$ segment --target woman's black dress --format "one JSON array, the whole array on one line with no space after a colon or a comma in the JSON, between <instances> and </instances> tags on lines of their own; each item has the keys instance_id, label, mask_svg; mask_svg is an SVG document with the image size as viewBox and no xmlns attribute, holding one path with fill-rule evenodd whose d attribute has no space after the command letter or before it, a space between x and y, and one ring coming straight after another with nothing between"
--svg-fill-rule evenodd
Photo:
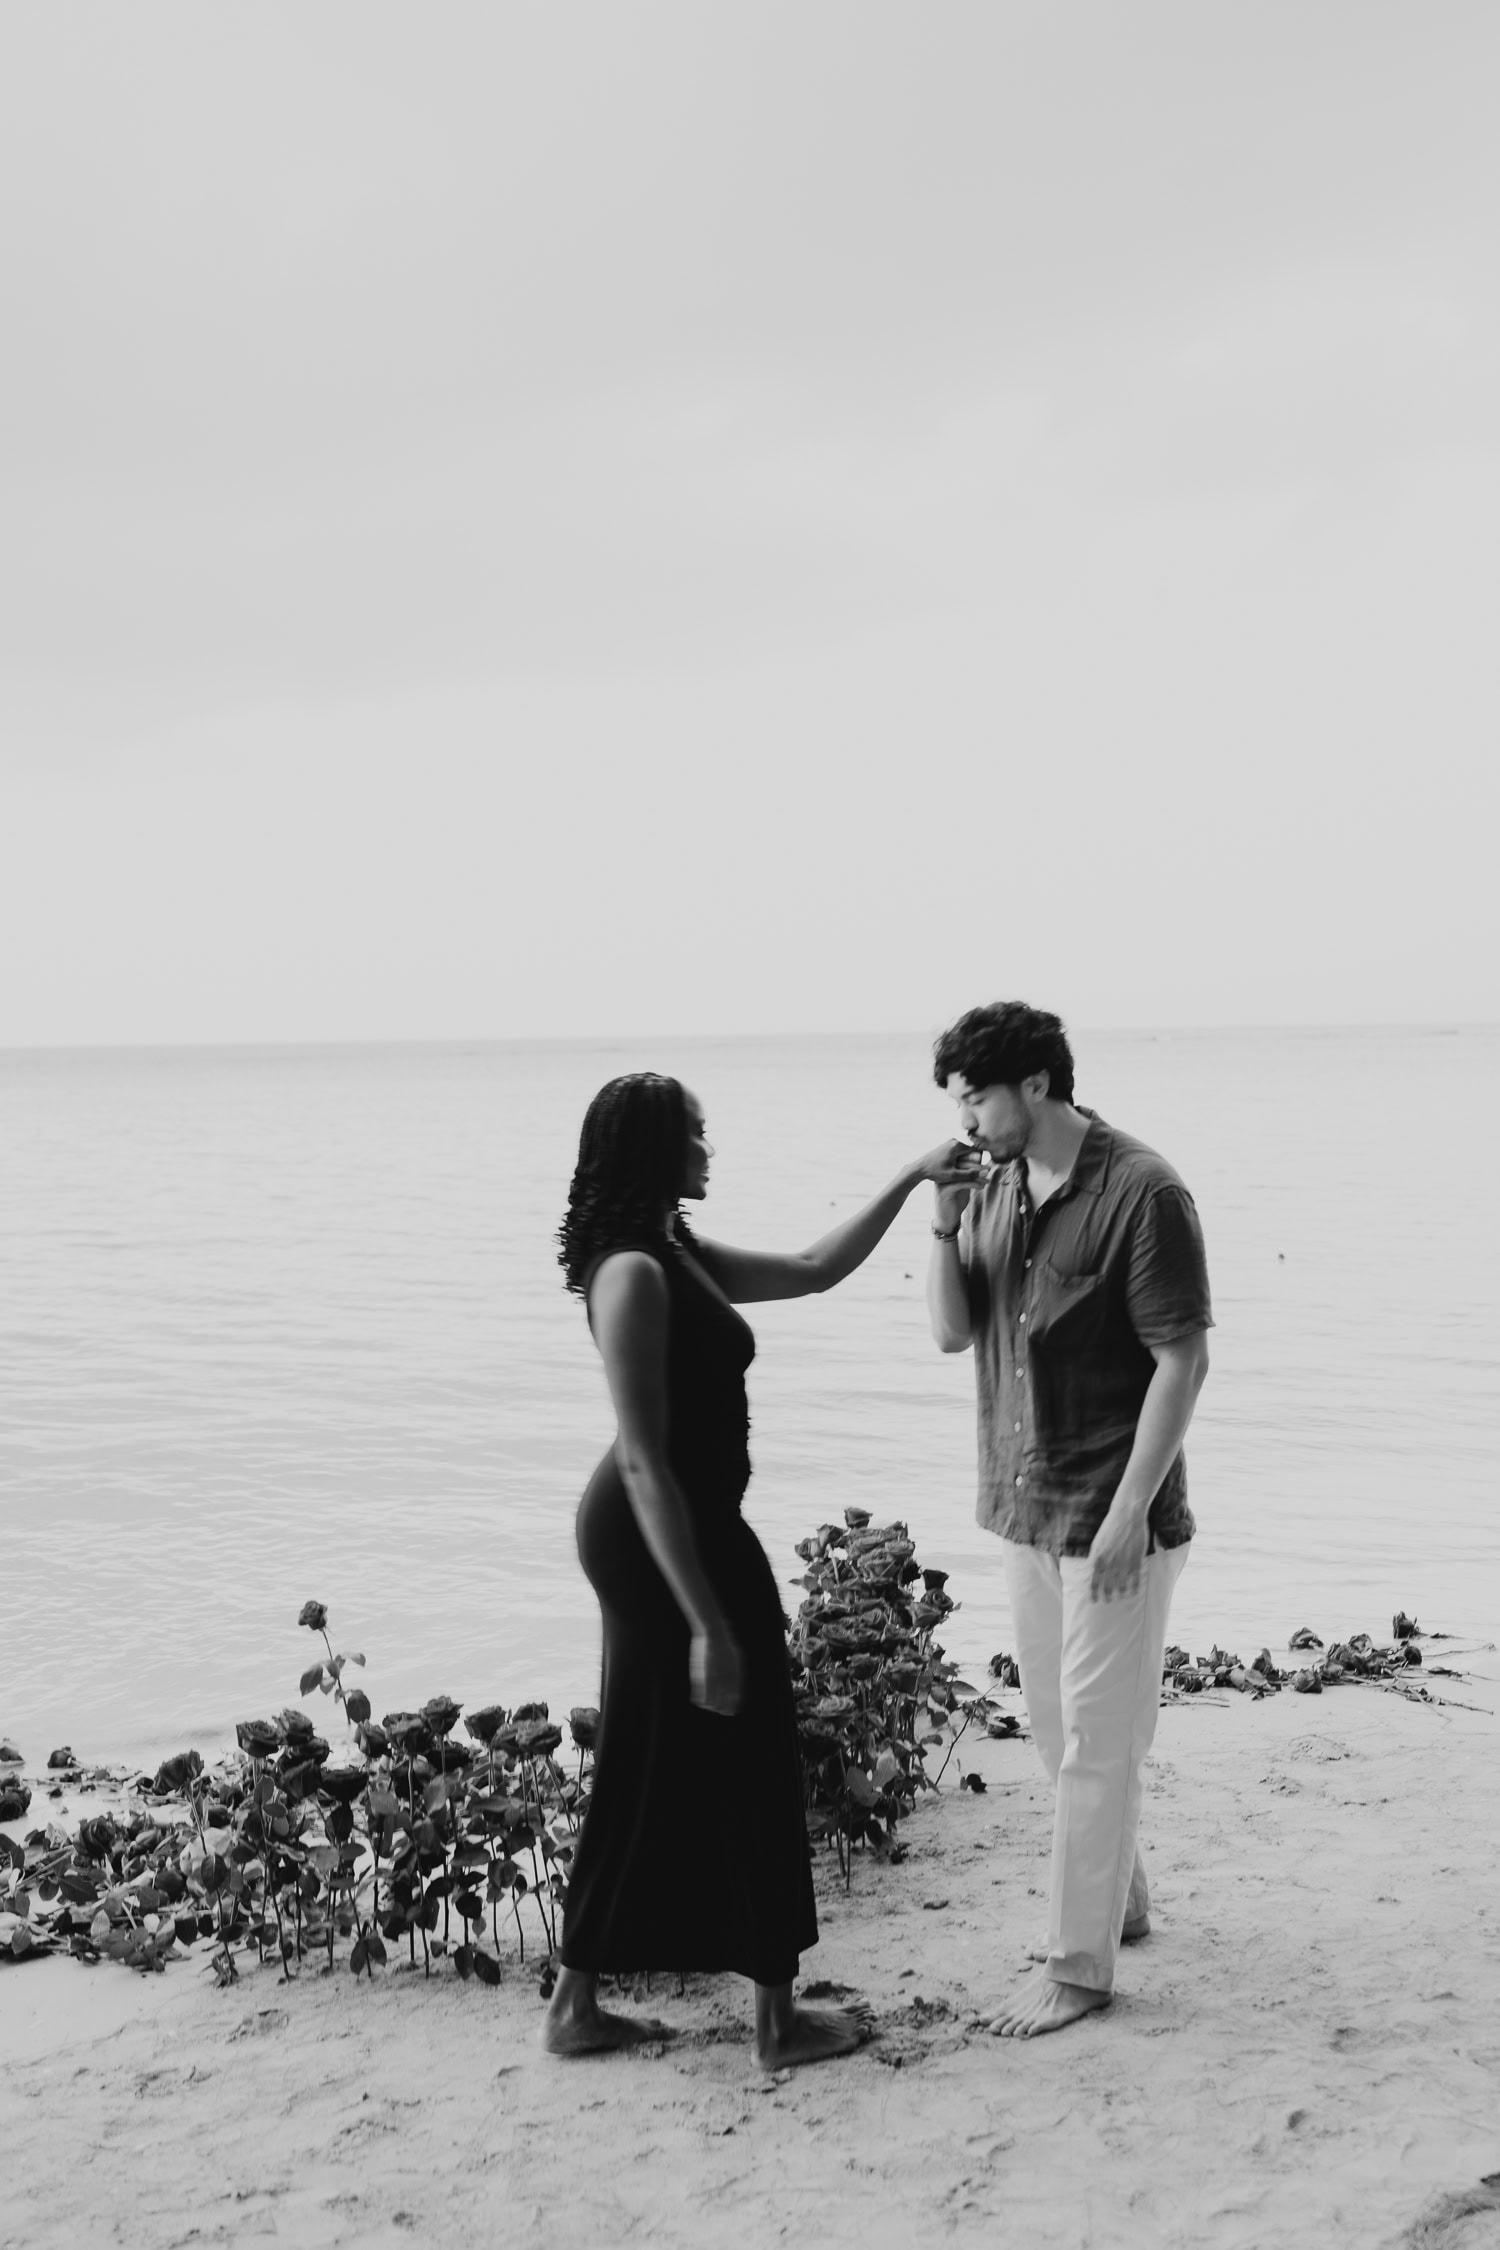
<instances>
[{"instance_id":1,"label":"woman's black dress","mask_svg":"<svg viewBox=\"0 0 1500 2250\"><path fill-rule=\"evenodd\" d=\"M603 1685L593 1790L567 1894L561 1955L565 1966L586 1973L684 1969L737 1972L769 1986L790 1982L817 1934L797 1735L780 1596L767 1556L739 1511L750 1473L745 1372L754 1354L753 1333L686 1249L642 1245L659 1259L670 1292L666 1371L669 1463L689 1504L701 1560L745 1655L745 1702L733 1718L693 1707L689 1694L689 1629L641 1534L612 1450L599 1462L576 1518L579 1555L603 1612Z\"/></svg>"}]
</instances>

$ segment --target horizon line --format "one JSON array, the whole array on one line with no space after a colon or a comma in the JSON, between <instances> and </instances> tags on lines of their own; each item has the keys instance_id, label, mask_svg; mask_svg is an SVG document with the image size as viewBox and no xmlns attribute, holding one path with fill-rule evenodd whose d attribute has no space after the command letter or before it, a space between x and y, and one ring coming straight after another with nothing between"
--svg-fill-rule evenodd
<instances>
[{"instance_id":1,"label":"horizon line","mask_svg":"<svg viewBox=\"0 0 1500 2250\"><path fill-rule=\"evenodd\" d=\"M715 1031L702 1029L530 1034L483 1034L346 1036L195 1039L51 1040L0 1044L0 1057L116 1055L263 1054L277 1052L367 1052L419 1048L447 1051L476 1048L517 1049L647 1045L672 1041L717 1044L853 1043L874 1040L908 1040L929 1044L933 1035L927 1028L906 1027L880 1030L817 1029L803 1030ZM1150 1023L1068 1026L1070 1038L1133 1038L1400 1033L1452 1036L1500 1028L1496 1018L1441 1017L1426 1020L1358 1019L1287 1022Z\"/></svg>"}]
</instances>

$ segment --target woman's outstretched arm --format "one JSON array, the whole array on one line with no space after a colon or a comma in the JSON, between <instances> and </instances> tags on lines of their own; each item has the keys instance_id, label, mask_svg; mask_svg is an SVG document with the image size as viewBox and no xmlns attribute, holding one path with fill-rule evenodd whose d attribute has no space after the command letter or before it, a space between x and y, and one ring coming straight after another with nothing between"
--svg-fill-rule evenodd
<instances>
[{"instance_id":1,"label":"woman's outstretched arm","mask_svg":"<svg viewBox=\"0 0 1500 2250\"><path fill-rule=\"evenodd\" d=\"M604 1258L589 1290L589 1310L619 1421L616 1455L630 1504L647 1546L690 1628L689 1661L691 1700L710 1711L733 1715L743 1700L743 1658L731 1628L699 1557L688 1505L667 1460L666 1346L669 1311L666 1285L657 1262L643 1251L623 1251Z\"/></svg>"},{"instance_id":2,"label":"woman's outstretched arm","mask_svg":"<svg viewBox=\"0 0 1500 2250\"><path fill-rule=\"evenodd\" d=\"M913 1189L924 1180L940 1186L973 1185L981 1159L965 1142L950 1140L901 1168L891 1183L860 1210L800 1253L761 1253L707 1240L698 1243L705 1266L726 1297L740 1303L790 1298L825 1291L837 1285L867 1259L889 1228Z\"/></svg>"}]
</instances>

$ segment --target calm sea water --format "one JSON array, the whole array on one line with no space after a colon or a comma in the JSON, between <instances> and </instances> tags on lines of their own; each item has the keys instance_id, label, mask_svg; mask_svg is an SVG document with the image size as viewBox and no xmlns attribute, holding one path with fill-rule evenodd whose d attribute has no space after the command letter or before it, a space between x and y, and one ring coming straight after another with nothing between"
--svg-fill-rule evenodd
<instances>
[{"instance_id":1,"label":"calm sea water","mask_svg":"<svg viewBox=\"0 0 1500 2250\"><path fill-rule=\"evenodd\" d=\"M235 1720L291 1701L312 1644L294 1620L310 1594L329 1603L338 1644L364 1650L376 1713L443 1690L466 1700L594 1699L598 1621L572 1546L575 1501L613 1426L582 1312L561 1290L552 1241L587 1097L618 1069L677 1070L704 1100L718 1153L703 1231L768 1247L799 1248L950 1128L918 1037L881 1039L0 1054L0 1723L34 1759L66 1740L83 1756L138 1757L226 1740ZM1254 1649L1297 1628L1385 1633L1397 1605L1468 1637L1500 1632L1500 1536L1493 1406L1500 1347L1500 1195L1482 1136L1500 1084L1500 1029L1081 1036L1079 1098L1169 1154L1199 1198L1216 1289L1214 1364L1188 1449L1200 1535L1177 1601L1177 1637ZM921 1190L867 1268L830 1297L757 1309L751 1519L789 1580L793 1541L851 1501L910 1523L921 1559L952 1571L951 1653L975 1667L1010 1638L994 1543L974 1526L972 1368L931 1348L922 1297L929 1207Z\"/></svg>"}]
</instances>

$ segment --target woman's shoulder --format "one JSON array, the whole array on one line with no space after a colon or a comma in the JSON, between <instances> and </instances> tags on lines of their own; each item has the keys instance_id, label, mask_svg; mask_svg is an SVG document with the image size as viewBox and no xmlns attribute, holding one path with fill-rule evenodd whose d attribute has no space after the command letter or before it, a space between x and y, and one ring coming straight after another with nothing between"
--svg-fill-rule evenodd
<instances>
[{"instance_id":1,"label":"woman's shoulder","mask_svg":"<svg viewBox=\"0 0 1500 2250\"><path fill-rule=\"evenodd\" d=\"M602 1287L610 1297L661 1298L668 1287L663 1256L653 1247L645 1243L627 1243L612 1246L599 1252L590 1262L583 1277L583 1293L586 1304L591 1305Z\"/></svg>"}]
</instances>

